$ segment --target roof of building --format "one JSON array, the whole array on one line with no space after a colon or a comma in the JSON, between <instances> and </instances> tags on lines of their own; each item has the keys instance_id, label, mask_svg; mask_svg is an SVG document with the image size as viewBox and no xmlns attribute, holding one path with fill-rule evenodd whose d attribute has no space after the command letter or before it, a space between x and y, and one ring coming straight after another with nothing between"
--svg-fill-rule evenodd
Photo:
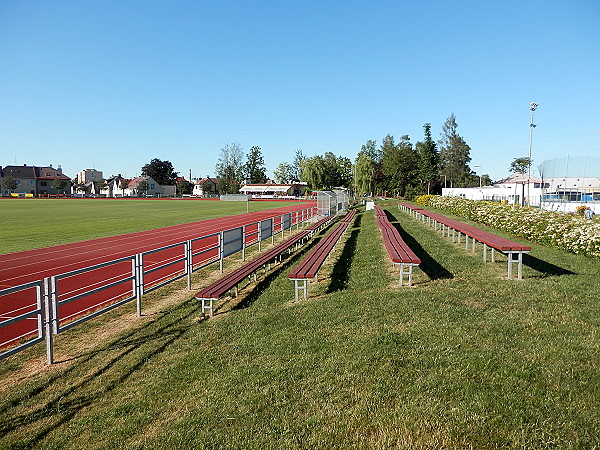
<instances>
[{"instance_id":1,"label":"roof of building","mask_svg":"<svg viewBox=\"0 0 600 450\"><path fill-rule=\"evenodd\" d=\"M537 183L541 183L542 180L538 177L530 176L526 173L515 173L510 176L495 183L496 184L518 184Z\"/></svg>"},{"instance_id":2,"label":"roof of building","mask_svg":"<svg viewBox=\"0 0 600 450\"><path fill-rule=\"evenodd\" d=\"M35 166L7 166L2 169L3 176L10 176L13 178L47 179L55 179L57 178L70 181L70 178L59 170L49 166L45 167Z\"/></svg>"}]
</instances>

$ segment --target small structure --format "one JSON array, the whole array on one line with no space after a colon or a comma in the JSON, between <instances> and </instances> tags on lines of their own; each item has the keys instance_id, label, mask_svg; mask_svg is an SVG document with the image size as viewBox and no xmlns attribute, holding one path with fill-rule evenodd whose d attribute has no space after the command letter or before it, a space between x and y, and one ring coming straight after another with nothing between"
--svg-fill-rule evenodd
<instances>
[{"instance_id":1,"label":"small structure","mask_svg":"<svg viewBox=\"0 0 600 450\"><path fill-rule=\"evenodd\" d=\"M244 184L240 190L241 193L251 195L255 198L295 198L302 197L308 189L308 185L305 183L298 183L278 184L271 182L270 183L258 184Z\"/></svg>"}]
</instances>

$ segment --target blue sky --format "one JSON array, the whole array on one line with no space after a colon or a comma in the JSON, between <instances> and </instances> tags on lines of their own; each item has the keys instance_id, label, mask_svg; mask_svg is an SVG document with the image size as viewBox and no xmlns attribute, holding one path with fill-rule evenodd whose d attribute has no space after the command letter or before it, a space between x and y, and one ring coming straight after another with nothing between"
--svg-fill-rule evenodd
<instances>
[{"instance_id":1,"label":"blue sky","mask_svg":"<svg viewBox=\"0 0 600 450\"><path fill-rule=\"evenodd\" d=\"M6 0L0 1L0 164L60 165L71 178L84 168L103 170L105 177L119 173L133 178L152 157L170 161L185 176L213 175L222 146L236 141L247 152L253 145L261 146L269 174L281 162L292 162L296 148L308 156L328 152L353 159L368 138L380 142L386 134L410 136L413 143L423 138L423 123L431 122L433 137L439 140L442 123L454 112L461 135L471 147L471 167L479 166L494 179L506 177L512 159L528 155L529 133L529 102L537 101L532 152L534 164L563 155L600 155L600 4L599 0L541 1L298 1L36 1Z\"/></svg>"}]
</instances>

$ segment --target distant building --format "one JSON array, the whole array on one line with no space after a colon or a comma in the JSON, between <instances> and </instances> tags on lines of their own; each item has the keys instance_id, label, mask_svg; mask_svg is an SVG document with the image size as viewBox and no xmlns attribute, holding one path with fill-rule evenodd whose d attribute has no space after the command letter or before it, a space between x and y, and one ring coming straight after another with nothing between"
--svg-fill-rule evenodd
<instances>
[{"instance_id":1,"label":"distant building","mask_svg":"<svg viewBox=\"0 0 600 450\"><path fill-rule=\"evenodd\" d=\"M11 194L26 195L37 197L41 196L60 195L71 193L71 179L63 173L60 165L56 169L51 166L24 166L7 166L0 169L0 179L6 177L11 177L16 183L16 188L10 192L6 189L2 188L2 195L7 196ZM57 188L55 179L63 182L64 188Z\"/></svg>"},{"instance_id":2,"label":"distant building","mask_svg":"<svg viewBox=\"0 0 600 450\"><path fill-rule=\"evenodd\" d=\"M125 196L134 197L171 197L175 196L175 186L167 185L168 186L159 185L151 176L141 176L130 180L126 188L122 190ZM144 187L143 181L147 185Z\"/></svg>"},{"instance_id":3,"label":"distant building","mask_svg":"<svg viewBox=\"0 0 600 450\"><path fill-rule=\"evenodd\" d=\"M193 195L200 197L208 197L212 195L217 195L217 188L218 178L212 178L207 176L207 177L197 180L194 184L193 191ZM205 190L206 186L210 189Z\"/></svg>"},{"instance_id":4,"label":"distant building","mask_svg":"<svg viewBox=\"0 0 600 450\"><path fill-rule=\"evenodd\" d=\"M278 184L270 182L272 183L256 184L245 184L240 189L241 194L250 194L257 198L294 198L303 196L308 189L308 185L305 183L300 183Z\"/></svg>"},{"instance_id":5,"label":"distant building","mask_svg":"<svg viewBox=\"0 0 600 450\"><path fill-rule=\"evenodd\" d=\"M95 169L87 169L80 171L77 175L77 183L82 184L88 185L90 183L94 183L103 180L103 172Z\"/></svg>"}]
</instances>

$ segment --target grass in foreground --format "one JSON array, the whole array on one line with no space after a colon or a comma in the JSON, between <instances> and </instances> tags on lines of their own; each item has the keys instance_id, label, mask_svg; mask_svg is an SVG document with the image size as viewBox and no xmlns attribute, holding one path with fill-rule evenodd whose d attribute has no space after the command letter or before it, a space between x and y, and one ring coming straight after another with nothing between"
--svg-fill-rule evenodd
<instances>
[{"instance_id":1,"label":"grass in foreground","mask_svg":"<svg viewBox=\"0 0 600 450\"><path fill-rule=\"evenodd\" d=\"M596 283L599 261L534 245L522 282L505 280L505 262L483 264L479 253L473 255L390 207L423 260L423 270L416 270L414 287L397 287L397 273L388 263L372 213L362 213L339 252L345 260L328 265L330 277L311 287L311 298L294 305L292 284L285 276L293 265L282 266L267 286L242 308L223 311L212 320L200 321L198 303L184 300L175 306L160 308L142 319L146 326L124 330L117 338L95 339L82 328L59 337L68 348L79 340L89 349L31 378L10 385L0 400L0 447L89 448L393 448L547 448L594 448L600 441L600 369L600 289ZM24 366L18 357L2 362L16 372ZM89 330L101 338L103 329L92 323ZM14 381L9 369L0 376ZM204 283L201 273L196 280L197 287Z\"/></svg>"},{"instance_id":2,"label":"grass in foreground","mask_svg":"<svg viewBox=\"0 0 600 450\"><path fill-rule=\"evenodd\" d=\"M280 207L290 203L278 202L228 202L169 199L0 199L0 219L2 223L2 238L0 242L0 254L69 243L92 239L153 229L214 218Z\"/></svg>"}]
</instances>

